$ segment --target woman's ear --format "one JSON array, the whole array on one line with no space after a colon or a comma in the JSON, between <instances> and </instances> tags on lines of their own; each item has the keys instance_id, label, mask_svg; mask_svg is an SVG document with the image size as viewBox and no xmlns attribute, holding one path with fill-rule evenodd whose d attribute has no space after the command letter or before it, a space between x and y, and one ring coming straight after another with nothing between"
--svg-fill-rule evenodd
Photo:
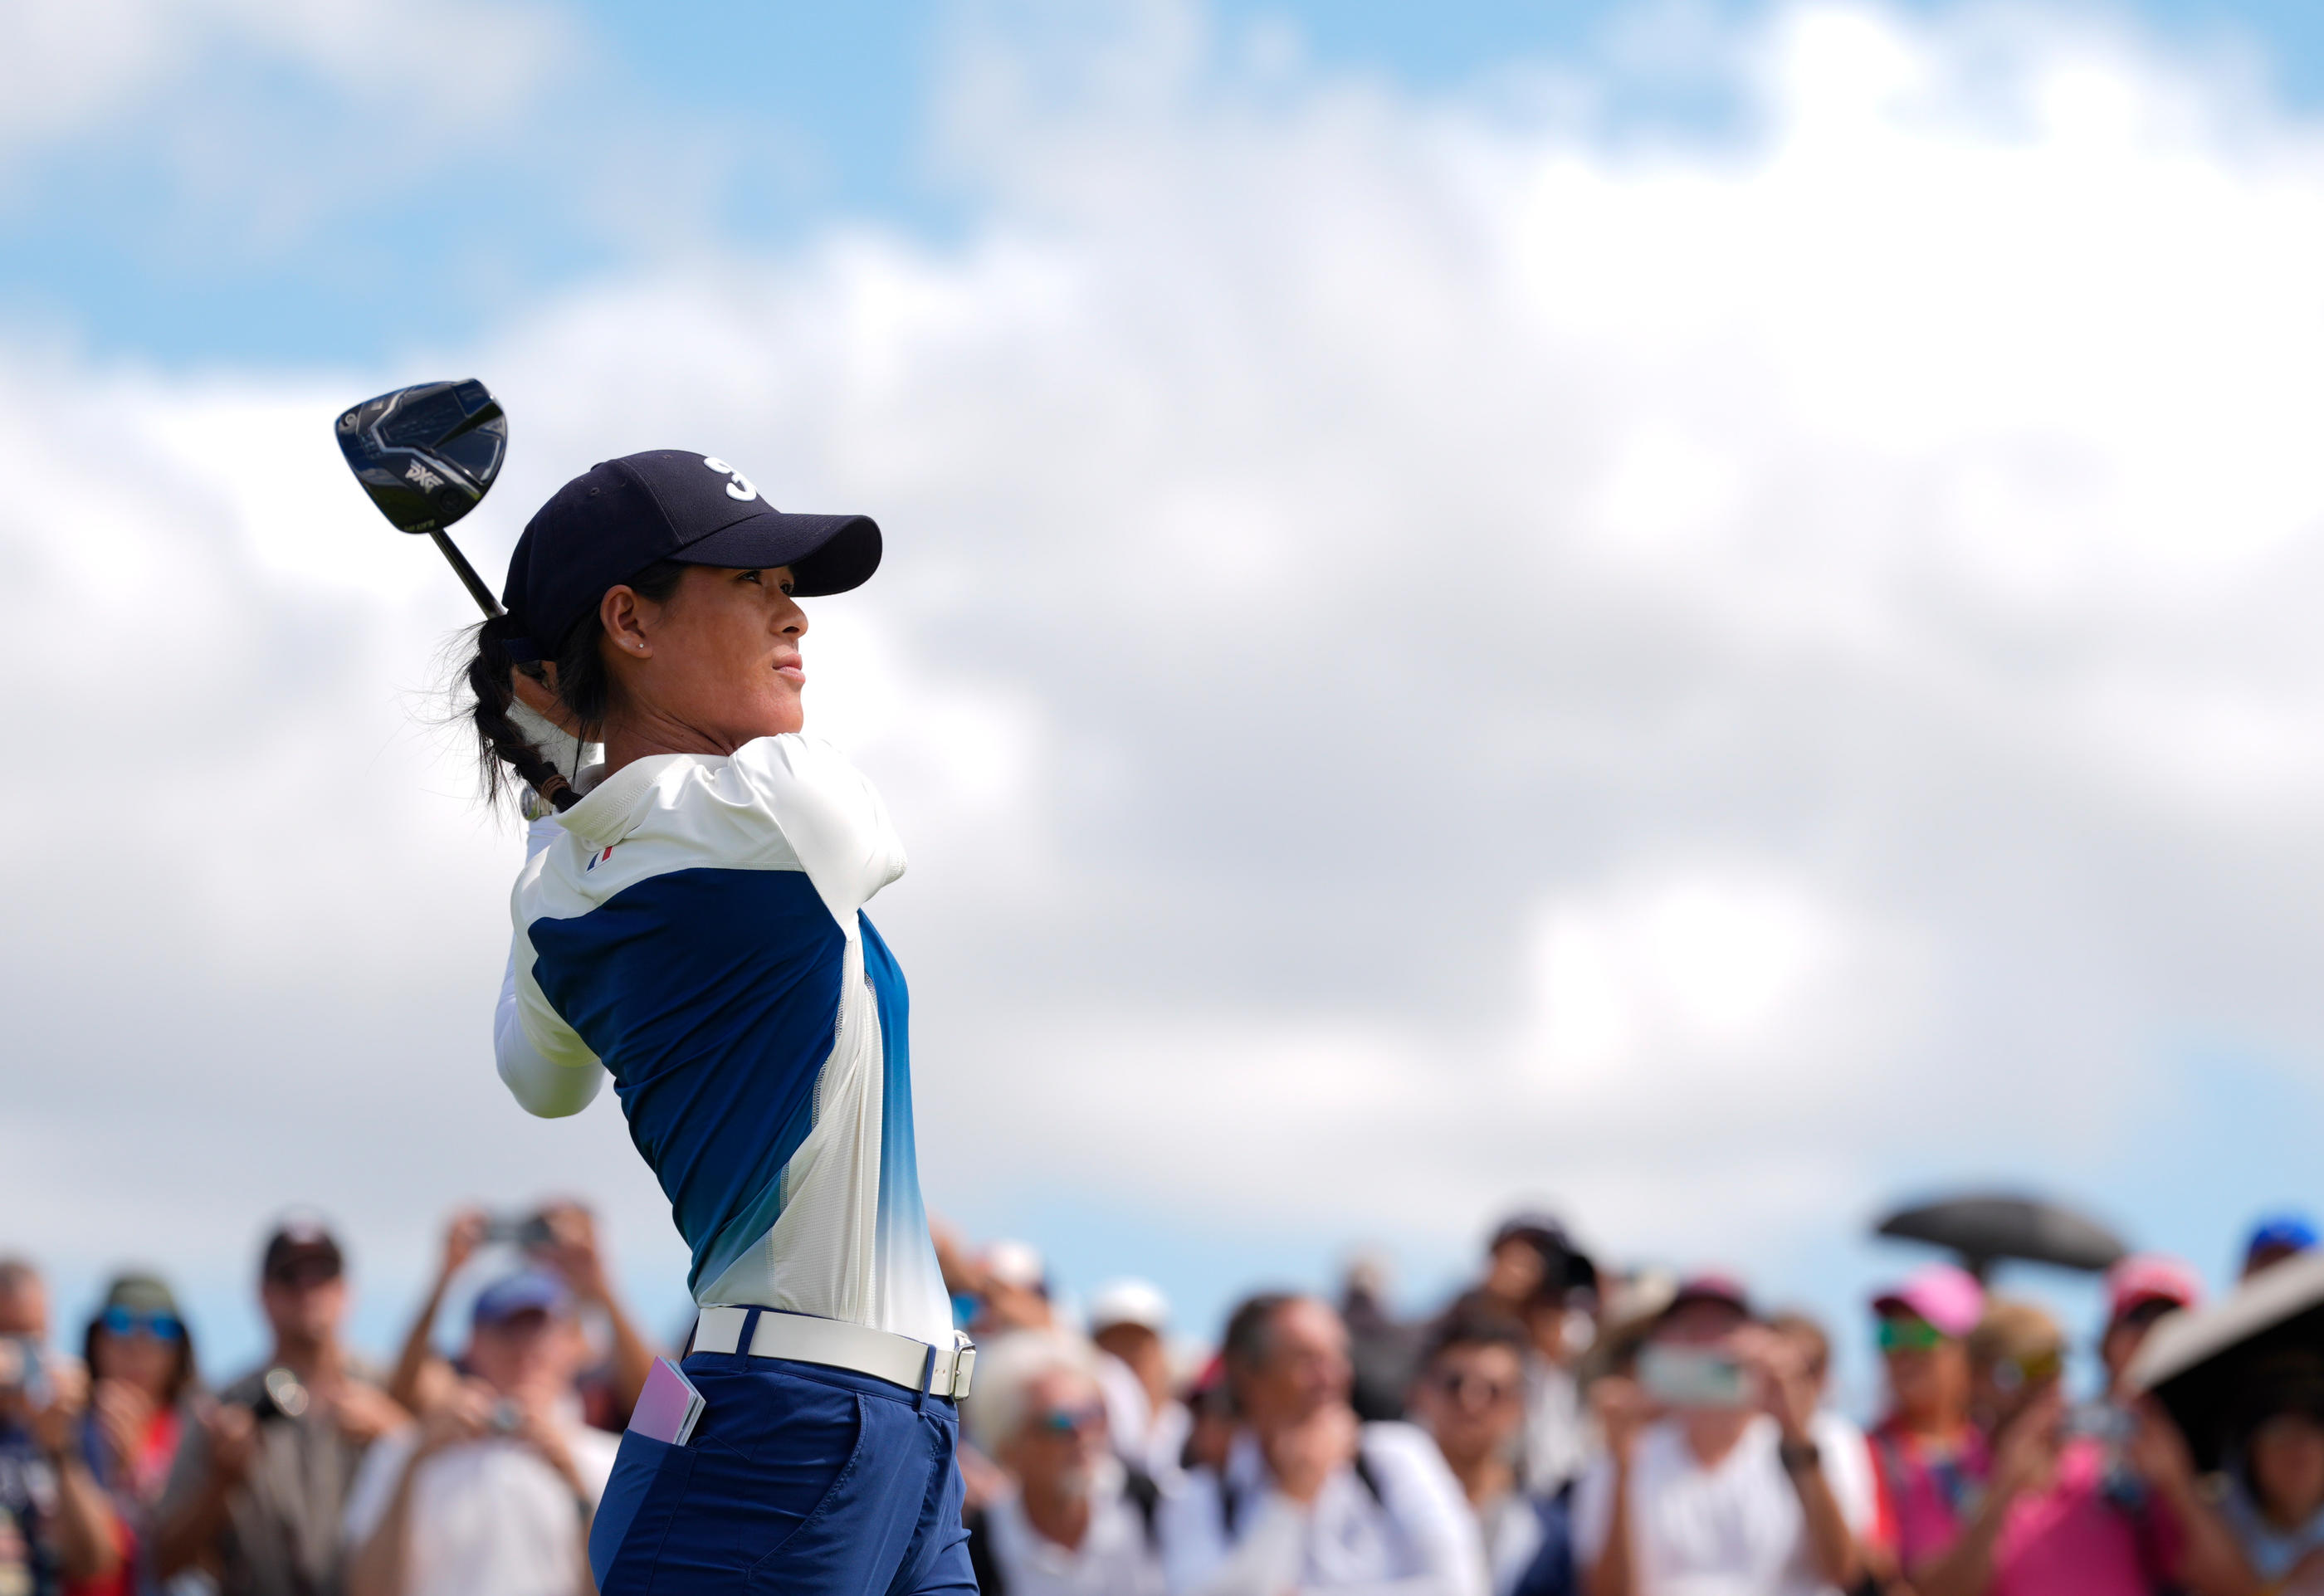
<instances>
[{"instance_id":1,"label":"woman's ear","mask_svg":"<svg viewBox=\"0 0 2324 1596\"><path fill-rule=\"evenodd\" d=\"M604 632L621 653L641 660L651 657L652 646L645 630L644 602L632 587L617 585L607 591L600 603L600 618Z\"/></svg>"}]
</instances>

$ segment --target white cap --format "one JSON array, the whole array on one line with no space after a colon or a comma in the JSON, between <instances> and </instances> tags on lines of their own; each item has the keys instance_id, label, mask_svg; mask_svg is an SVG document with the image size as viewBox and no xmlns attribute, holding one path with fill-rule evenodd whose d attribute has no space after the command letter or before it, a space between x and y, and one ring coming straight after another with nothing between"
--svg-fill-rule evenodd
<instances>
[{"instance_id":1,"label":"white cap","mask_svg":"<svg viewBox=\"0 0 2324 1596\"><path fill-rule=\"evenodd\" d=\"M1088 1324L1093 1334L1118 1324L1136 1324L1160 1334L1168 1325L1168 1304L1163 1293L1150 1282L1137 1278L1122 1278L1106 1284L1093 1296L1088 1313Z\"/></svg>"},{"instance_id":2,"label":"white cap","mask_svg":"<svg viewBox=\"0 0 2324 1596\"><path fill-rule=\"evenodd\" d=\"M985 1273L998 1283L1027 1290L1038 1290L1044 1286L1046 1276L1045 1263L1039 1252L1029 1244L1017 1241L995 1241L985 1250L982 1261Z\"/></svg>"}]
</instances>

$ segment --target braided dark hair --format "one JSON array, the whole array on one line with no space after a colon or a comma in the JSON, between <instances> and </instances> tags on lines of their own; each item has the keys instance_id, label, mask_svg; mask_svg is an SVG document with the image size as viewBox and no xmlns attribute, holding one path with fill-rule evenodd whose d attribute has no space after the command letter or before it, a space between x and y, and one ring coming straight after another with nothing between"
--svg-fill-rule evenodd
<instances>
[{"instance_id":1,"label":"braided dark hair","mask_svg":"<svg viewBox=\"0 0 2324 1596\"><path fill-rule=\"evenodd\" d=\"M510 773L560 812L579 800L568 779L514 720L512 672L523 668L511 650L512 642L524 634L522 622L504 613L484 621L474 632L474 646L463 675L471 702L467 711L478 744L480 788L487 804L514 796ZM553 692L581 727L581 741L595 741L613 703L613 683L600 648L603 628L593 614L573 628L556 652ZM659 603L674 593L687 567L676 562L661 560L630 577L623 584L642 596Z\"/></svg>"}]
</instances>

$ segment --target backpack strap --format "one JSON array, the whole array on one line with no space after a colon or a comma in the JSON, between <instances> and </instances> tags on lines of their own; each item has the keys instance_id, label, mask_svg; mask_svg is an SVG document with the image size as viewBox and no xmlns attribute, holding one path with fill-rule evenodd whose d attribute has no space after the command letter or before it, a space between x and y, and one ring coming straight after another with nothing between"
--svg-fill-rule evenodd
<instances>
[{"instance_id":1,"label":"backpack strap","mask_svg":"<svg viewBox=\"0 0 2324 1596\"><path fill-rule=\"evenodd\" d=\"M981 1508L964 1515L963 1523L968 1536L967 1546L970 1562L981 1596L1006 1596L1006 1582L992 1548L988 1512Z\"/></svg>"}]
</instances>

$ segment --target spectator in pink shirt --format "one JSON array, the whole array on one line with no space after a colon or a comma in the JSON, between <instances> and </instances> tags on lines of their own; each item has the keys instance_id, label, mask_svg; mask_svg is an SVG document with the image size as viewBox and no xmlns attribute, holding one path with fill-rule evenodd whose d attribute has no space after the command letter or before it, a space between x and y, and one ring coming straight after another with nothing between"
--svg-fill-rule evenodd
<instances>
[{"instance_id":1,"label":"spectator in pink shirt","mask_svg":"<svg viewBox=\"0 0 2324 1596\"><path fill-rule=\"evenodd\" d=\"M2031 1304L1992 1302L1967 1342L1973 1403L1991 1414L1988 1448L1963 1445L1956 1456L1966 1490L1917 1489L1909 1478L1895 1498L1896 1545L1903 1573L1920 1596L2146 1596L2172 1582L2180 1556L2177 1526L2158 1508L2128 1508L2106 1490L2107 1449L2096 1440L2071 1433L2061 1389L2066 1342L2055 1322ZM1882 1302L1890 1317L1904 1302L1902 1293Z\"/></svg>"}]
</instances>

